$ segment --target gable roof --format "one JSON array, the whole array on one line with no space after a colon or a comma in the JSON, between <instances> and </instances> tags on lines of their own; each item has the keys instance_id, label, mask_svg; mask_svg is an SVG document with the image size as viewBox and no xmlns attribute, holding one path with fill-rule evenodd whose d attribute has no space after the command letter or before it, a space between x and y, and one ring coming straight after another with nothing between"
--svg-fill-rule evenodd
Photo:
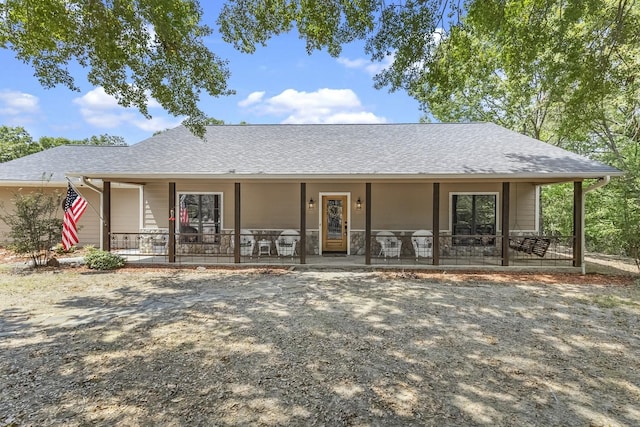
<instances>
[{"instance_id":1,"label":"gable roof","mask_svg":"<svg viewBox=\"0 0 640 427\"><path fill-rule=\"evenodd\" d=\"M228 125L207 127L205 140L199 139L182 126L169 130L129 147L68 146L53 149L0 165L0 180L9 176L29 178L40 177L48 165L57 166L56 180L63 169L68 175L110 179L178 179L182 178L261 179L295 178L300 179L446 179L458 180L474 178L495 179L528 179L548 182L579 178L597 178L608 175L622 175L619 170L491 123L467 123L463 124L388 124L290 125Z\"/></svg>"}]
</instances>

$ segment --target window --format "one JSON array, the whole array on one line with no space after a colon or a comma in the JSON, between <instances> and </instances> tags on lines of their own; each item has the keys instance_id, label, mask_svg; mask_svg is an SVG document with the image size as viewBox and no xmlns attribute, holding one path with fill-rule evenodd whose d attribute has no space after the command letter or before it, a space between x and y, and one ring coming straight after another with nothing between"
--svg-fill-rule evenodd
<instances>
[{"instance_id":1,"label":"window","mask_svg":"<svg viewBox=\"0 0 640 427\"><path fill-rule=\"evenodd\" d=\"M454 194L452 197L452 232L454 236L453 243L456 245L478 245L495 244L495 238L484 238L479 236L484 235L495 236L496 232L496 194ZM467 235L471 237L459 237Z\"/></svg>"},{"instance_id":2,"label":"window","mask_svg":"<svg viewBox=\"0 0 640 427\"><path fill-rule=\"evenodd\" d=\"M178 198L179 200L179 216L178 220L180 233L219 234L221 230L222 222L222 195L218 193L196 194L181 193Z\"/></svg>"}]
</instances>

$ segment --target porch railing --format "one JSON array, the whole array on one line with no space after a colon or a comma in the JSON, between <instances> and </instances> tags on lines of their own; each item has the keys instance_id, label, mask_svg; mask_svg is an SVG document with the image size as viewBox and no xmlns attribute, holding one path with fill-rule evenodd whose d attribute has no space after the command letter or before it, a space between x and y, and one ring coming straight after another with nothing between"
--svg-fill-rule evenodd
<instances>
[{"instance_id":1,"label":"porch railing","mask_svg":"<svg viewBox=\"0 0 640 427\"><path fill-rule=\"evenodd\" d=\"M318 231L307 231L305 248L301 247L300 236L284 239L281 230L255 231L240 234L240 263L251 264L295 264L300 263L300 254L303 249L308 256L318 255ZM464 235L440 234L439 239L438 265L502 266L502 235ZM573 236L548 236L512 234L509 238L509 264L524 266L571 266L573 262ZM432 265L434 256L433 236L425 236L418 242L411 231L392 231L386 243L374 233L371 237L371 263L375 265ZM221 233L175 233L175 263L233 264L235 260L234 252L235 240L232 230ZM169 232L161 229L136 233L110 233L112 250L124 256L131 262L169 263ZM353 233L350 253L357 254L351 259L354 264L364 264L364 240L363 235Z\"/></svg>"},{"instance_id":2,"label":"porch railing","mask_svg":"<svg viewBox=\"0 0 640 427\"><path fill-rule=\"evenodd\" d=\"M282 231L258 231L250 233L240 233L240 263L263 263L270 264L277 263L288 264L300 262L300 236L282 236ZM235 262L235 256L234 251L235 241L233 232L213 233L175 233L175 263L210 263L231 264ZM128 233L111 233L111 250L125 256L130 262L164 263L169 262L169 231L161 230L150 232Z\"/></svg>"},{"instance_id":3,"label":"porch railing","mask_svg":"<svg viewBox=\"0 0 640 427\"><path fill-rule=\"evenodd\" d=\"M441 233L439 237L439 248L438 257L439 265L499 266L503 263L502 246L503 235L457 235ZM535 266L571 266L573 262L573 236L547 236L511 234L509 238L509 265ZM421 245L416 242L411 232L393 232L386 241L374 233L371 237L371 264L429 265L433 263L434 237L430 236L421 238Z\"/></svg>"}]
</instances>

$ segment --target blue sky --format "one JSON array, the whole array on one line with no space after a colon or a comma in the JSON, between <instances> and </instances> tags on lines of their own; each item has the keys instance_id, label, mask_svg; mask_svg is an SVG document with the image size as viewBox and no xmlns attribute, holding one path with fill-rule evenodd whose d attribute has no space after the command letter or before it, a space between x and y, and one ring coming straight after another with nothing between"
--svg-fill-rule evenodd
<instances>
[{"instance_id":1,"label":"blue sky","mask_svg":"<svg viewBox=\"0 0 640 427\"><path fill-rule=\"evenodd\" d=\"M244 121L252 124L271 123L398 123L417 122L422 115L417 102L403 92L389 93L387 89L373 89L373 75L385 64L370 63L360 44L347 45L339 58L333 58L325 52L315 52L310 56L306 52L304 43L294 32L271 40L267 47L259 47L254 54L242 54L224 42L217 32L207 39L208 47L220 57L229 61L231 76L228 86L237 92L232 96L213 98L204 96L199 107L208 115L232 124ZM72 92L64 86L46 90L40 86L29 66L15 59L12 51L0 49L1 76L0 85L0 125L24 127L34 139L44 136L66 137L72 139L82 139L94 135L107 134L121 136L131 145L152 135L156 131L177 126L181 119L169 115L152 100L150 106L151 120L147 120L134 109L122 108L100 88L93 87L85 81L86 70L72 69L81 92ZM205 12L205 22L214 23L216 16Z\"/></svg>"}]
</instances>

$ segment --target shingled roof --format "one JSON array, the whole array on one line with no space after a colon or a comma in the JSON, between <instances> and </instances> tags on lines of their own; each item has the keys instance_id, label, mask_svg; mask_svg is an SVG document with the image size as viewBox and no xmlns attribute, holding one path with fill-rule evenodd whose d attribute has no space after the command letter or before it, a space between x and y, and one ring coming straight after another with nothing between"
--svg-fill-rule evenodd
<instances>
[{"instance_id":1,"label":"shingled roof","mask_svg":"<svg viewBox=\"0 0 640 427\"><path fill-rule=\"evenodd\" d=\"M99 146L77 145L67 145L52 148L4 163L0 164L0 182L5 181L26 182L58 184L66 182L65 174L70 170L80 167L85 167L99 169L110 163L118 160L119 154L129 148L125 146Z\"/></svg>"},{"instance_id":2,"label":"shingled roof","mask_svg":"<svg viewBox=\"0 0 640 427\"><path fill-rule=\"evenodd\" d=\"M596 178L608 175L621 175L620 171L611 167L490 123L469 123L465 124L378 124L302 125L229 125L208 127L205 140L198 139L182 126L162 133L134 145L115 151L96 152L82 158L94 156L90 161L66 159L67 171L71 175L113 179L126 178L225 178L233 179L274 178L397 179L462 179L477 178L559 180L575 178ZM5 175L0 167L0 178Z\"/></svg>"}]
</instances>

